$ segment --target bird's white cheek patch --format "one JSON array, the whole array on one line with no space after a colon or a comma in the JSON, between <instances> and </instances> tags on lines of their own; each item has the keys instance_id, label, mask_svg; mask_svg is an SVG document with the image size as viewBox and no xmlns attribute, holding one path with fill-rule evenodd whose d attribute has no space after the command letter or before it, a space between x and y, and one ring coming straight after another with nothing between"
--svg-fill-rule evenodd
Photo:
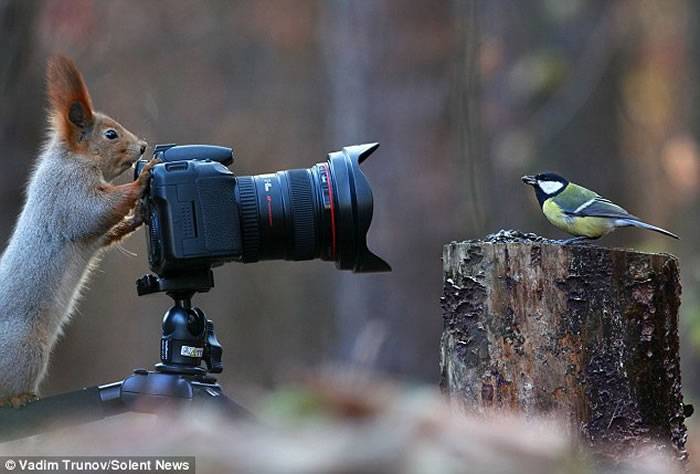
<instances>
[{"instance_id":1,"label":"bird's white cheek patch","mask_svg":"<svg viewBox=\"0 0 700 474\"><path fill-rule=\"evenodd\" d=\"M547 194L551 194L555 193L560 190L563 186L563 184L557 181L538 181L538 186Z\"/></svg>"}]
</instances>

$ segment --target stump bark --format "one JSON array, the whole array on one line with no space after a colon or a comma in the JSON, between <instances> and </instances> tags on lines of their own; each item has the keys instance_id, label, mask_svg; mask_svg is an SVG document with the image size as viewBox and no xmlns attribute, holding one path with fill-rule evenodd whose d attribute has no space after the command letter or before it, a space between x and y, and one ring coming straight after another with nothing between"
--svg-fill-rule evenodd
<instances>
[{"instance_id":1,"label":"stump bark","mask_svg":"<svg viewBox=\"0 0 700 474\"><path fill-rule=\"evenodd\" d=\"M690 407L683 405L679 364L678 315L680 292L678 261L674 256L584 245L562 245L531 234L503 231L480 241L454 242L443 247L444 287L441 303L444 325L441 343L441 387L455 403L469 411L485 412L491 409L512 410L530 415L550 414L567 417L573 427L600 456L616 458L646 447L670 447L677 459L686 460L684 419Z\"/></svg>"}]
</instances>

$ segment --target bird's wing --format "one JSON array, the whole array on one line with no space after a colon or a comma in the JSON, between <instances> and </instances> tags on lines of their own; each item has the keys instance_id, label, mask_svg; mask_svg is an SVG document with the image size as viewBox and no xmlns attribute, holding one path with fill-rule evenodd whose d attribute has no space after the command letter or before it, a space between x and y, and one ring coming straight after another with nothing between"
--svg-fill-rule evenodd
<instances>
[{"instance_id":1,"label":"bird's wing","mask_svg":"<svg viewBox=\"0 0 700 474\"><path fill-rule=\"evenodd\" d=\"M568 209L564 211L564 213L571 216L584 217L594 217L618 219L629 219L638 220L638 218L632 215L623 208L607 199L600 196L596 196L589 199L574 209Z\"/></svg>"}]
</instances>

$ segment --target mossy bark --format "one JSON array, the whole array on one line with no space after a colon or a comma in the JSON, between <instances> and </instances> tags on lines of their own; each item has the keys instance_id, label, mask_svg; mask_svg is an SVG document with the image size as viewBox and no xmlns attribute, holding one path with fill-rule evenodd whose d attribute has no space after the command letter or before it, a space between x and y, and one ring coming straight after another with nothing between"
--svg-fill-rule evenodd
<instances>
[{"instance_id":1,"label":"mossy bark","mask_svg":"<svg viewBox=\"0 0 700 474\"><path fill-rule=\"evenodd\" d=\"M444 290L441 303L444 325L441 343L441 387L455 403L469 411L485 412L491 409L514 410L528 415L563 414L598 454L613 458L647 447L669 446L680 461L686 459L686 432L679 365L678 314L681 292L677 259L671 255L646 253L584 245L562 245L541 239L511 237L451 244L444 246Z\"/></svg>"}]
</instances>

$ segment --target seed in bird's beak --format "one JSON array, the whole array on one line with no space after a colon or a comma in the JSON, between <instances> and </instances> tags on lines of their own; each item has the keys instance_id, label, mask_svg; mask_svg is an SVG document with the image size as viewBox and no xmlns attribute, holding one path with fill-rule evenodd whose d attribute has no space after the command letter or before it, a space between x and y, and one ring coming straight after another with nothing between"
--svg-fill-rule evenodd
<instances>
[{"instance_id":1,"label":"seed in bird's beak","mask_svg":"<svg viewBox=\"0 0 700 474\"><path fill-rule=\"evenodd\" d=\"M525 184L532 185L536 184L537 181L535 177L533 176L523 176L521 179Z\"/></svg>"}]
</instances>

